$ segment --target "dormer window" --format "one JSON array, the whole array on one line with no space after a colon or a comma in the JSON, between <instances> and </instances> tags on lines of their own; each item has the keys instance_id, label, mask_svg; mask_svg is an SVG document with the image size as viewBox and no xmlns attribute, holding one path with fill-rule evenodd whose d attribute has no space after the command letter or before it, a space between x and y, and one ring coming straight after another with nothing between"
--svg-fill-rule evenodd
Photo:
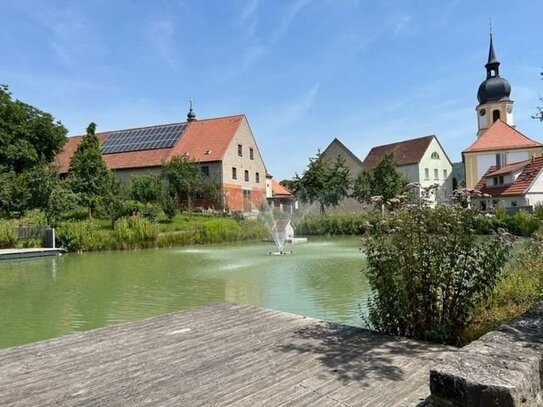
<instances>
[{"instance_id":1,"label":"dormer window","mask_svg":"<svg viewBox=\"0 0 543 407\"><path fill-rule=\"evenodd\" d=\"M438 153L437 152L433 152L431 155L431 159L440 159L440 157Z\"/></svg>"},{"instance_id":2,"label":"dormer window","mask_svg":"<svg viewBox=\"0 0 543 407\"><path fill-rule=\"evenodd\" d=\"M206 155L210 155L211 154L211 150L206 150L204 154Z\"/></svg>"}]
</instances>

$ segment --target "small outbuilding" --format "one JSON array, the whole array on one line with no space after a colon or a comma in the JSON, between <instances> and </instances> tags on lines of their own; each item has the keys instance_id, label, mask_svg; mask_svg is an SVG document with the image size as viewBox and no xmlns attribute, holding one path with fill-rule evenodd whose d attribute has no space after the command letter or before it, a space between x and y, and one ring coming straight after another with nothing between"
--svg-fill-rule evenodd
<instances>
[{"instance_id":1,"label":"small outbuilding","mask_svg":"<svg viewBox=\"0 0 543 407\"><path fill-rule=\"evenodd\" d=\"M294 228L290 221L291 220L279 220L274 223L273 231L277 234L278 239L287 242L292 242L294 235Z\"/></svg>"}]
</instances>

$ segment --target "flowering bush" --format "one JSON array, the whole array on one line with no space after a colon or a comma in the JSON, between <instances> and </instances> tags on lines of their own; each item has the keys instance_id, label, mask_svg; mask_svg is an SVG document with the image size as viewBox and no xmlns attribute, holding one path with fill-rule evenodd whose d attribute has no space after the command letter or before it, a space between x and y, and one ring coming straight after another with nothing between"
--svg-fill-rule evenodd
<instances>
[{"instance_id":1,"label":"flowering bush","mask_svg":"<svg viewBox=\"0 0 543 407\"><path fill-rule=\"evenodd\" d=\"M507 260L511 244L511 236L501 228L487 239L477 236L475 228L476 213L459 205L439 206L432 209L420 203L402 207L383 216L381 220L368 228L365 243L367 255L367 273L372 291L369 307L368 323L371 327L381 332L419 339L455 344L460 332L469 322L477 305L489 296L500 277L500 272Z\"/></svg>"}]
</instances>

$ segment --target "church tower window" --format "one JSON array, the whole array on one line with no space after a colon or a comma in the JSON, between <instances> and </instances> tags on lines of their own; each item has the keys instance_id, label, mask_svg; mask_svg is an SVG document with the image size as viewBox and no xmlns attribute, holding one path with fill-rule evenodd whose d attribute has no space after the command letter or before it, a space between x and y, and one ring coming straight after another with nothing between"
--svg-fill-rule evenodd
<instances>
[{"instance_id":1,"label":"church tower window","mask_svg":"<svg viewBox=\"0 0 543 407\"><path fill-rule=\"evenodd\" d=\"M500 111L498 110L493 110L493 122L498 121L496 120L500 119Z\"/></svg>"}]
</instances>

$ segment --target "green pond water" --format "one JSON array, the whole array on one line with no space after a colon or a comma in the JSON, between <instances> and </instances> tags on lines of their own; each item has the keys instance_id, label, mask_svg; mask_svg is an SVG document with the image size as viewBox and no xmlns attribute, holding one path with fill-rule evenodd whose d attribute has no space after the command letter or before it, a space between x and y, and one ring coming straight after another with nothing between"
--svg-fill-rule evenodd
<instances>
[{"instance_id":1,"label":"green pond water","mask_svg":"<svg viewBox=\"0 0 543 407\"><path fill-rule=\"evenodd\" d=\"M363 272L364 254L358 250L359 242L357 238L320 240L310 239L309 243L286 247L295 254L281 257L266 255L275 248L270 244L211 245L186 248L79 254L19 261L0 261L0 349L124 322L136 320L208 304L227 301L254 305L351 325L360 325L369 290L367 280Z\"/></svg>"}]
</instances>

